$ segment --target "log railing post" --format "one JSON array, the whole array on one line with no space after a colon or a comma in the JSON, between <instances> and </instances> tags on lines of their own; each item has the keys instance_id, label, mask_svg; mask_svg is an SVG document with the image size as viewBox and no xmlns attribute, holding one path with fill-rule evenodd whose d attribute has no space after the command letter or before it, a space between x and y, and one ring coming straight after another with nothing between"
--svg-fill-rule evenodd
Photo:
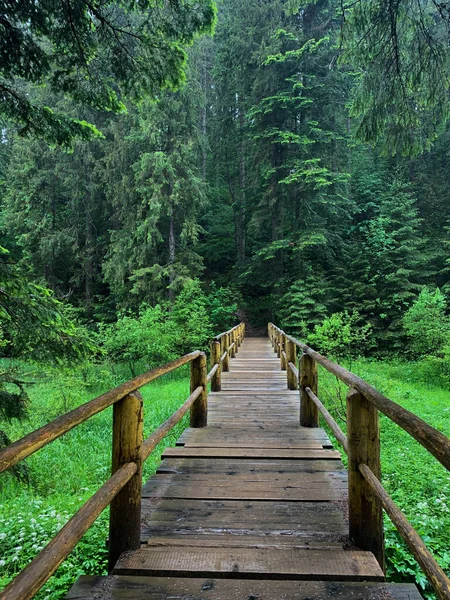
<instances>
[{"instance_id":1,"label":"log railing post","mask_svg":"<svg viewBox=\"0 0 450 600\"><path fill-rule=\"evenodd\" d=\"M296 366L296 346L290 339L286 338L286 358L287 380L287 386L289 390L298 390L298 381L296 376L293 372L289 366L289 362Z\"/></svg>"},{"instance_id":2,"label":"log railing post","mask_svg":"<svg viewBox=\"0 0 450 600\"><path fill-rule=\"evenodd\" d=\"M236 354L237 345L237 341L236 330L232 329L229 334L230 343L230 347L233 343L235 344L231 347L230 354L230 358L235 358Z\"/></svg>"},{"instance_id":3,"label":"log railing post","mask_svg":"<svg viewBox=\"0 0 450 600\"><path fill-rule=\"evenodd\" d=\"M282 371L286 370L286 361L285 354L286 342L286 338L285 334L281 334L280 341L281 344L280 349L280 367Z\"/></svg>"},{"instance_id":4,"label":"log railing post","mask_svg":"<svg viewBox=\"0 0 450 600\"><path fill-rule=\"evenodd\" d=\"M228 333L224 333L221 338L222 346L222 354L226 351L226 355L223 362L223 372L229 372L229 338Z\"/></svg>"},{"instance_id":5,"label":"log railing post","mask_svg":"<svg viewBox=\"0 0 450 600\"><path fill-rule=\"evenodd\" d=\"M279 331L277 331L277 335L276 340L277 338L276 349L277 357L280 358L281 356L281 332Z\"/></svg>"},{"instance_id":6,"label":"log railing post","mask_svg":"<svg viewBox=\"0 0 450 600\"><path fill-rule=\"evenodd\" d=\"M384 538L383 529L382 506L380 502L374 495L358 468L361 463L368 466L379 480L381 480L379 414L375 406L356 390L350 389L347 398L347 427L348 449L348 490L349 512L349 534L355 545L363 550L372 551L384 571Z\"/></svg>"},{"instance_id":7,"label":"log railing post","mask_svg":"<svg viewBox=\"0 0 450 600\"><path fill-rule=\"evenodd\" d=\"M216 364L220 365L219 366L216 372L213 376L211 380L211 391L216 392L221 391L221 377L222 365L220 364L221 350L221 346L219 341L213 340L211 343L211 350L210 359L211 369Z\"/></svg>"},{"instance_id":8,"label":"log railing post","mask_svg":"<svg viewBox=\"0 0 450 600\"><path fill-rule=\"evenodd\" d=\"M134 476L116 496L111 503L110 513L108 569L110 573L122 552L138 549L141 543L141 502L142 482L143 402L141 392L137 391L126 396L114 405L113 410L112 475L125 464L134 462L138 468Z\"/></svg>"},{"instance_id":9,"label":"log railing post","mask_svg":"<svg viewBox=\"0 0 450 600\"><path fill-rule=\"evenodd\" d=\"M241 343L241 327L239 326L234 329L235 353L236 356L238 354Z\"/></svg>"},{"instance_id":10,"label":"log railing post","mask_svg":"<svg viewBox=\"0 0 450 600\"><path fill-rule=\"evenodd\" d=\"M203 391L191 407L190 416L190 427L197 428L207 426L207 362L205 353L201 353L198 357L191 362L190 390L192 394L199 386L203 386Z\"/></svg>"},{"instance_id":11,"label":"log railing post","mask_svg":"<svg viewBox=\"0 0 450 600\"><path fill-rule=\"evenodd\" d=\"M316 362L307 353L302 353L299 362L299 382L300 404L300 425L306 427L319 427L319 412L317 406L310 398L305 389L309 387L316 396L318 393L318 371Z\"/></svg>"}]
</instances>

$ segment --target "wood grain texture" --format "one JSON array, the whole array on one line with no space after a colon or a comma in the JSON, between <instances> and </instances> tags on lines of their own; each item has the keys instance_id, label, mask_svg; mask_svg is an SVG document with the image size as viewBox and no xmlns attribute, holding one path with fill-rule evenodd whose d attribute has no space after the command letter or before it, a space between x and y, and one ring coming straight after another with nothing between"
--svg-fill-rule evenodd
<instances>
[{"instance_id":1,"label":"wood grain texture","mask_svg":"<svg viewBox=\"0 0 450 600\"><path fill-rule=\"evenodd\" d=\"M162 454L162 458L178 457L203 458L233 458L237 459L248 458L280 459L295 460L303 459L314 460L331 459L340 460L340 455L338 451L323 449L307 449L253 448L201 447L189 447L182 446L174 448L166 448Z\"/></svg>"},{"instance_id":2,"label":"wood grain texture","mask_svg":"<svg viewBox=\"0 0 450 600\"><path fill-rule=\"evenodd\" d=\"M291 581L265 581L192 578L173 578L114 576L109 578L84 576L79 579L67 597L67 600L134 600L141 599L149 600L306 600L385 600L423 600L414 584L374 583L363 582L355 583L331 581L327 582Z\"/></svg>"},{"instance_id":3,"label":"wood grain texture","mask_svg":"<svg viewBox=\"0 0 450 600\"><path fill-rule=\"evenodd\" d=\"M316 396L318 392L318 374L317 365L311 357L304 352L299 359L299 381L300 403L300 425L307 427L311 427L315 428L319 426L319 413L317 407L306 392L306 388L309 388Z\"/></svg>"},{"instance_id":4,"label":"wood grain texture","mask_svg":"<svg viewBox=\"0 0 450 600\"><path fill-rule=\"evenodd\" d=\"M191 428L201 428L206 427L207 423L208 410L207 395L207 361L205 352L201 354L191 362L190 371L190 390L191 394L195 392L199 386L203 389L201 393L192 405L190 411L190 424Z\"/></svg>"},{"instance_id":5,"label":"wood grain texture","mask_svg":"<svg viewBox=\"0 0 450 600\"><path fill-rule=\"evenodd\" d=\"M152 547L148 546L136 551L123 554L116 565L114 575L151 575L164 577L177 576L252 578L257 579L261 578L291 580L383 581L384 575L371 553L360 551L302 549L240 548L208 548L208 553L202 548L192 546L188 548L170 547Z\"/></svg>"},{"instance_id":6,"label":"wood grain texture","mask_svg":"<svg viewBox=\"0 0 450 600\"><path fill-rule=\"evenodd\" d=\"M211 367L217 365L217 369L215 373L211 376L211 392L220 392L221 388L221 378L222 366L220 362L221 349L220 344L221 343L216 340L211 341L210 356Z\"/></svg>"}]
</instances>

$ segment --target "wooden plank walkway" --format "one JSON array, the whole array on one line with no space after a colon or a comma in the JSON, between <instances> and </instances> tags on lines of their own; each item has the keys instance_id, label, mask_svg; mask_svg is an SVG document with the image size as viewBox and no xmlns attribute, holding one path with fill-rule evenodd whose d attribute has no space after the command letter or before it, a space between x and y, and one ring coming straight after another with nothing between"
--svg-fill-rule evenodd
<instances>
[{"instance_id":1,"label":"wooden plank walkway","mask_svg":"<svg viewBox=\"0 0 450 600\"><path fill-rule=\"evenodd\" d=\"M122 554L111 577L102 578L82 577L67 596L71 599L152 599L219 600L227 598L247 600L351 598L355 600L420 599L415 586L383 583L384 576L373 555L353 547L347 533L347 475L340 458L323 429L307 429L299 426L299 394L286 389L286 377L266 338L250 338L245 341L238 354L231 362L231 371L222 375L222 391L208 394L208 428L185 430L174 448L167 449L157 473L144 485L142 511L142 545L139 550Z\"/></svg>"}]
</instances>

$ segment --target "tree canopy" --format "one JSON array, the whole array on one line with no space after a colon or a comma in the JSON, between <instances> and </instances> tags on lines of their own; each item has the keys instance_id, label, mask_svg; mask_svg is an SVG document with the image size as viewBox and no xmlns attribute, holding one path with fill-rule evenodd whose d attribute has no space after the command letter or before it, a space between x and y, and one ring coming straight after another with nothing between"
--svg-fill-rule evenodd
<instances>
[{"instance_id":1,"label":"tree canopy","mask_svg":"<svg viewBox=\"0 0 450 600\"><path fill-rule=\"evenodd\" d=\"M43 99L38 85L44 84L57 95L67 95L77 103L103 111L121 112L125 110L124 97L137 101L146 96L154 96L162 88L175 88L184 81L186 54L183 48L191 43L197 34L212 31L215 15L213 0L141 0L137 2L126 0L64 0L58 3L51 0L14 2L2 0L0 4L0 115L17 123L21 135L30 134L60 145L70 145L74 137L88 139L99 135L98 129L83 119L74 117L55 106L58 97Z\"/></svg>"},{"instance_id":2,"label":"tree canopy","mask_svg":"<svg viewBox=\"0 0 450 600\"><path fill-rule=\"evenodd\" d=\"M341 65L354 70L356 82L351 108L353 115L360 118L357 134L365 142L375 142L384 139L384 150L389 153L417 154L430 147L444 127L449 117L450 65L449 59L450 29L450 3L433 0L358 0L341 4Z\"/></svg>"}]
</instances>

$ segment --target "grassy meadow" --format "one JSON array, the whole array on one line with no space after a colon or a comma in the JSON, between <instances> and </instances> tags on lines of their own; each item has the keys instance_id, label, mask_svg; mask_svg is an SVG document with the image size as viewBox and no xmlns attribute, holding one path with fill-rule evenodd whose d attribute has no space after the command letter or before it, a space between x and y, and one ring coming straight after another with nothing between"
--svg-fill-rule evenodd
<instances>
[{"instance_id":1,"label":"grassy meadow","mask_svg":"<svg viewBox=\"0 0 450 600\"><path fill-rule=\"evenodd\" d=\"M0 492L0 589L25 566L77 509L88 499L109 476L110 466L112 409L108 409L46 447L27 460L29 483L20 483L8 474L2 478ZM446 569L450 569L450 477L446 470L418 444L390 420L381 416L383 481L389 492L422 536L439 561ZM16 439L86 401L129 378L131 373L125 366L91 366L75 371L55 371L42 373L37 366L19 365L23 378L36 383L29 387L31 402L29 420L8 424L8 435ZM347 366L393 400L420 416L450 437L450 391L427 382L428 376L418 363L373 362L358 359ZM82 573L99 573L105 570L108 517L106 510L74 551L37 596L37 600L60 600L74 580ZM145 405L145 435L149 434L179 407L189 394L188 368L184 368L142 388ZM423 576L390 523L386 518L386 542L389 578L397 580L416 580L425 596L432 597ZM346 387L320 368L319 379L319 395L336 416L344 416ZM186 424L187 416L164 441L145 464L145 478L155 471L163 447L173 444Z\"/></svg>"}]
</instances>

